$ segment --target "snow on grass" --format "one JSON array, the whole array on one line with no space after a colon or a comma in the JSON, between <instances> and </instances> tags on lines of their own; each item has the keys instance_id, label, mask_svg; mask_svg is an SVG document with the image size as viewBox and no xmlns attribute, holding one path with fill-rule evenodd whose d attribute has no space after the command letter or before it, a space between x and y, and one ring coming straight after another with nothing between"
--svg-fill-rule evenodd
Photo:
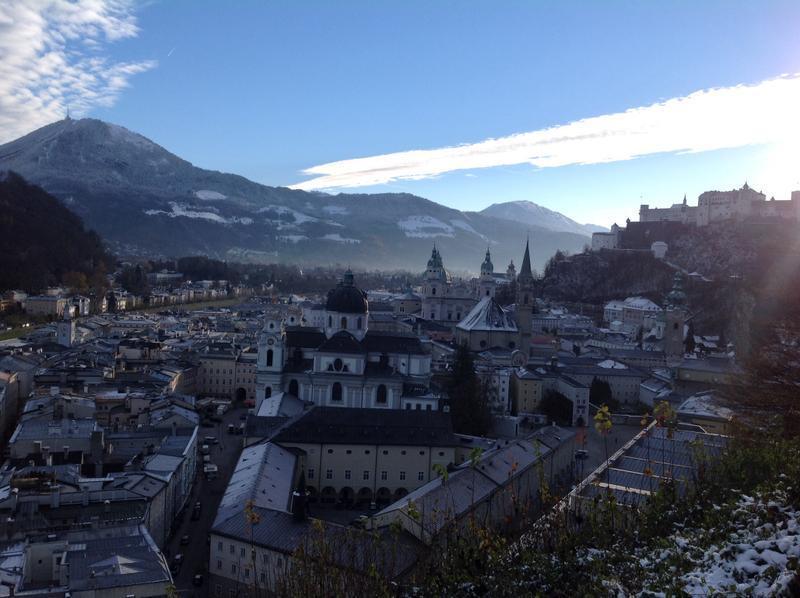
<instances>
[{"instance_id":1,"label":"snow on grass","mask_svg":"<svg viewBox=\"0 0 800 598\"><path fill-rule=\"evenodd\" d=\"M157 210L152 209L143 211L147 215L163 215L172 218L183 217L195 219L202 219L221 224L240 224L249 225L253 223L253 219L248 217L234 217L226 218L218 214L218 210L213 208L203 209L174 202L170 202L171 211Z\"/></svg>"},{"instance_id":2,"label":"snow on grass","mask_svg":"<svg viewBox=\"0 0 800 598\"><path fill-rule=\"evenodd\" d=\"M330 233L323 236L322 239L327 240L343 243L350 244L359 244L361 241L357 239L351 238L342 237L339 233Z\"/></svg>"},{"instance_id":3,"label":"snow on grass","mask_svg":"<svg viewBox=\"0 0 800 598\"><path fill-rule=\"evenodd\" d=\"M406 237L423 238L440 237L455 237L455 231L454 227L434 217L425 215L412 215L402 220L398 221L397 225L404 233Z\"/></svg>"},{"instance_id":4,"label":"snow on grass","mask_svg":"<svg viewBox=\"0 0 800 598\"><path fill-rule=\"evenodd\" d=\"M676 550L685 550L685 546L703 546L703 538L717 536L713 532L726 531L721 539L704 548L698 556L690 555L695 566L681 576L685 591L691 595L706 595L720 593L730 593L740 595L773 596L788 592L788 585L797 572L788 568L790 563L796 568L800 562L800 511L783 505L781 501L762 501L742 495L726 522L727 530L682 530L680 538L686 535L684 543L679 542L677 533L672 539Z\"/></svg>"},{"instance_id":5,"label":"snow on grass","mask_svg":"<svg viewBox=\"0 0 800 598\"><path fill-rule=\"evenodd\" d=\"M199 190L194 192L195 197L202 200L223 200L227 198L224 194L211 190Z\"/></svg>"}]
</instances>

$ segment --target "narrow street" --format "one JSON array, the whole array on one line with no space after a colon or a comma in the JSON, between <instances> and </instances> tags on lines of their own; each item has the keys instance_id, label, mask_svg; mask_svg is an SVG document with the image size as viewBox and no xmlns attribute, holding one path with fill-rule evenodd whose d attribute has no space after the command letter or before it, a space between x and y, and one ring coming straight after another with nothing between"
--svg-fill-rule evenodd
<instances>
[{"instance_id":1,"label":"narrow street","mask_svg":"<svg viewBox=\"0 0 800 598\"><path fill-rule=\"evenodd\" d=\"M237 428L242 421L240 417L248 410L239 404L232 407L222 418L222 422L212 427L200 427L198 442L198 472L191 498L176 530L168 545L170 564L176 554L182 554L184 561L180 571L173 576L179 595L202 597L207 596L208 537L219 503L241 452L243 436L228 434L227 429L228 424L234 424ZM217 465L219 470L217 479L209 481L204 478L202 456L199 451L205 436L214 436L218 438L219 444L211 446L211 462ZM199 520L191 520L193 505L198 501L203 505ZM192 580L196 573L204 574L203 585L199 587L193 585ZM188 545L180 545L181 538L185 535L190 536Z\"/></svg>"}]
</instances>

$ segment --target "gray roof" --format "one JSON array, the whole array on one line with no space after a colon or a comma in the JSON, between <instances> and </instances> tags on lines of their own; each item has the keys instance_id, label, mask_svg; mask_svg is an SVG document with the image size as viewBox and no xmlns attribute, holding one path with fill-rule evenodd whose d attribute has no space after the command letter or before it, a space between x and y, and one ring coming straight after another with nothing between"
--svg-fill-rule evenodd
<instances>
[{"instance_id":1,"label":"gray roof","mask_svg":"<svg viewBox=\"0 0 800 598\"><path fill-rule=\"evenodd\" d=\"M483 297L472 309L458 324L457 328L467 331L498 331L517 332L518 329L516 323L509 313L498 303L491 297Z\"/></svg>"},{"instance_id":2,"label":"gray roof","mask_svg":"<svg viewBox=\"0 0 800 598\"><path fill-rule=\"evenodd\" d=\"M719 455L727 443L727 437L680 429L671 431L657 426L654 422L591 474L573 493L583 498L592 498L612 493L621 504L636 505L644 502L650 494L657 490L666 477L674 479L677 492L682 495L696 475L696 471L700 465L699 458L712 459Z\"/></svg>"},{"instance_id":3,"label":"gray roof","mask_svg":"<svg viewBox=\"0 0 800 598\"><path fill-rule=\"evenodd\" d=\"M254 505L262 508L287 512L289 508L294 481L297 458L293 452L271 442L263 442L243 450L221 501L214 524L214 529L232 519L246 519L243 512L247 502L252 501Z\"/></svg>"},{"instance_id":4,"label":"gray roof","mask_svg":"<svg viewBox=\"0 0 800 598\"><path fill-rule=\"evenodd\" d=\"M318 444L352 444L410 446L456 446L460 443L453 435L450 414L439 411L323 407L318 406L312 409L282 430L273 438L276 442Z\"/></svg>"}]
</instances>

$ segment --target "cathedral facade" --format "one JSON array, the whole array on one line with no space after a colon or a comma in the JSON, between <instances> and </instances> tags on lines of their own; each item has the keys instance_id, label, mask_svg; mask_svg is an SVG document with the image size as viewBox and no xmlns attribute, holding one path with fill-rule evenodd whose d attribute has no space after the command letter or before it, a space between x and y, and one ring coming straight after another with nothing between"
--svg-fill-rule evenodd
<instances>
[{"instance_id":1,"label":"cathedral facade","mask_svg":"<svg viewBox=\"0 0 800 598\"><path fill-rule=\"evenodd\" d=\"M523 259L519 274L516 278L515 304L513 310L501 305L495 300L493 291L487 287L481 289L486 291L477 303L457 325L455 331L456 342L467 345L472 351L480 351L495 347L520 352L526 363L530 353L533 313L535 300L534 293L534 280L531 267L529 244L526 243ZM488 272L491 265L488 250L486 258Z\"/></svg>"},{"instance_id":2,"label":"cathedral facade","mask_svg":"<svg viewBox=\"0 0 800 598\"><path fill-rule=\"evenodd\" d=\"M425 319L453 326L460 322L480 300L486 297L494 297L498 285L513 280L514 272L513 261L509 266L508 271L504 274L495 273L488 247L484 259L480 267L480 276L470 281L454 280L444 266L442 257L438 249L434 245L423 279L421 309L420 316Z\"/></svg>"},{"instance_id":3,"label":"cathedral facade","mask_svg":"<svg viewBox=\"0 0 800 598\"><path fill-rule=\"evenodd\" d=\"M439 410L439 395L431 386L431 359L416 336L374 331L368 329L369 305L365 292L356 287L353 274L348 270L336 287L328 293L322 328L290 326L276 320L267 320L259 338L256 383L256 397L257 407L265 399L279 392L285 392L317 405L344 407Z\"/></svg>"}]
</instances>

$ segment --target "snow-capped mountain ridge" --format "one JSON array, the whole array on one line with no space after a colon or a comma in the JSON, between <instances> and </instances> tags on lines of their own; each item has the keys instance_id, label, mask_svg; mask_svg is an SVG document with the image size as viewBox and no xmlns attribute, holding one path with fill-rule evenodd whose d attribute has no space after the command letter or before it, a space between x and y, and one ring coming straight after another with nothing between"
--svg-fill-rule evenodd
<instances>
[{"instance_id":1,"label":"snow-capped mountain ridge","mask_svg":"<svg viewBox=\"0 0 800 598\"><path fill-rule=\"evenodd\" d=\"M96 119L66 119L46 126L0 147L0 171L12 170L49 191L80 216L121 255L170 256L201 254L232 260L277 261L318 264L349 263L356 267L423 270L433 241L437 242L448 268L477 271L488 244L498 265L520 260L525 237L530 231L534 262L540 266L558 249L577 252L588 240L587 233L564 232L529 222L514 222L488 214L455 210L411 194L328 194L261 185L240 176L198 168L138 133Z\"/></svg>"}]
</instances>

